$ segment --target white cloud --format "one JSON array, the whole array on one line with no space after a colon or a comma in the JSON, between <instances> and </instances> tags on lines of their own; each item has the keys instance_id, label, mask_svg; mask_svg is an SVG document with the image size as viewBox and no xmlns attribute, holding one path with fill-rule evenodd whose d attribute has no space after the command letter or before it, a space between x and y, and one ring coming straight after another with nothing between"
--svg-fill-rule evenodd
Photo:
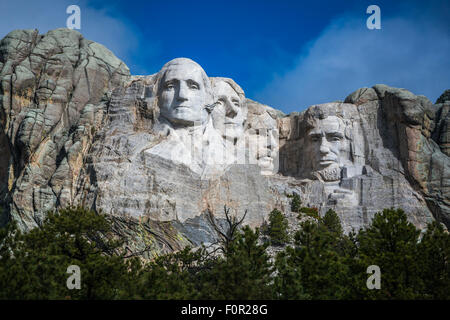
<instances>
[{"instance_id":1,"label":"white cloud","mask_svg":"<svg viewBox=\"0 0 450 320\"><path fill-rule=\"evenodd\" d=\"M348 94L361 87L384 83L392 86L405 88L416 94L423 94L434 102L442 92L450 87L450 60L448 56L450 49L450 40L448 26L437 23L431 18L417 19L414 15L382 19L382 30L367 30L366 25L366 15L361 17L344 17L334 20L315 41L307 45L306 49L298 57L294 68L285 74L275 76L266 88L255 96L258 100L288 112L302 110L310 105L344 99Z\"/></svg>"}]
</instances>

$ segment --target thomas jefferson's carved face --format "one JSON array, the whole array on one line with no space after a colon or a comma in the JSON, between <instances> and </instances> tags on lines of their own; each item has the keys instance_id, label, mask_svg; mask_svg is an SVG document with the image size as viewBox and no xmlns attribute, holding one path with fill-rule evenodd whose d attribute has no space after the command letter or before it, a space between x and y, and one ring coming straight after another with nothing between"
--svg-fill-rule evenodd
<instances>
[{"instance_id":1,"label":"thomas jefferson's carved face","mask_svg":"<svg viewBox=\"0 0 450 320\"><path fill-rule=\"evenodd\" d=\"M175 64L169 66L160 82L159 96L158 98L161 114L171 122L183 125L190 126L197 124L202 124L206 119L207 113L204 107L207 103L207 95L203 78L204 71L197 64L187 62Z\"/></svg>"},{"instance_id":2,"label":"thomas jefferson's carved face","mask_svg":"<svg viewBox=\"0 0 450 320\"><path fill-rule=\"evenodd\" d=\"M329 116L323 119L316 119L314 128L307 133L308 154L313 172L326 173L328 172L327 176L334 175L338 175L338 171L341 161L341 151L346 148L345 133L345 129L343 121L339 118L335 116ZM332 179L340 179L337 176Z\"/></svg>"},{"instance_id":3,"label":"thomas jefferson's carved face","mask_svg":"<svg viewBox=\"0 0 450 320\"><path fill-rule=\"evenodd\" d=\"M214 109L213 113L214 127L221 133L224 138L231 140L238 139L243 136L244 130L244 125L247 115L247 111L242 104L242 102L238 94L231 86L231 85L224 81L220 81L215 84L213 89L217 97L217 104Z\"/></svg>"}]
</instances>

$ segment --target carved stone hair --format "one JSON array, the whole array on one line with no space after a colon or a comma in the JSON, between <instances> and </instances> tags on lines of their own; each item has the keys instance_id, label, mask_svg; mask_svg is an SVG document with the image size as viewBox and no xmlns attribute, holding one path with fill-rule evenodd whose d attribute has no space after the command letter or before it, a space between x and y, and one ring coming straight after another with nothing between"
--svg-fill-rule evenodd
<instances>
[{"instance_id":1,"label":"carved stone hair","mask_svg":"<svg viewBox=\"0 0 450 320\"><path fill-rule=\"evenodd\" d=\"M304 135L310 130L315 127L317 120L321 120L331 116L335 116L342 120L343 124L347 127L354 119L353 110L354 112L354 106L352 105L341 103L326 103L328 104L316 105L311 107L303 114L303 118L300 127L302 132L299 134Z\"/></svg>"},{"instance_id":2,"label":"carved stone hair","mask_svg":"<svg viewBox=\"0 0 450 320\"><path fill-rule=\"evenodd\" d=\"M233 80L229 78L220 77L216 77L209 79L211 80L212 88L220 82L224 82L228 84L237 94L238 95L240 100L243 102L245 101L245 94L242 88Z\"/></svg>"}]
</instances>

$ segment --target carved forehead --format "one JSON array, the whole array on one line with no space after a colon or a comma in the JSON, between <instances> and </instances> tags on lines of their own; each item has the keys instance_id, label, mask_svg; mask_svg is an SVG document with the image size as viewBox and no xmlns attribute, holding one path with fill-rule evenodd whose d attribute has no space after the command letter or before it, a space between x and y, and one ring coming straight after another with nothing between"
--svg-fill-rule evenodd
<instances>
[{"instance_id":1,"label":"carved forehead","mask_svg":"<svg viewBox=\"0 0 450 320\"><path fill-rule=\"evenodd\" d=\"M175 79L180 80L188 80L190 79L195 81L204 86L203 79L204 79L202 69L194 66L178 65L171 65L165 72L162 81L164 82Z\"/></svg>"},{"instance_id":2,"label":"carved forehead","mask_svg":"<svg viewBox=\"0 0 450 320\"><path fill-rule=\"evenodd\" d=\"M277 130L277 120L272 117L271 117L269 113L264 111L264 112L258 115L250 113L248 119L248 123L249 129L262 129L273 130Z\"/></svg>"},{"instance_id":3,"label":"carved forehead","mask_svg":"<svg viewBox=\"0 0 450 320\"><path fill-rule=\"evenodd\" d=\"M207 74L199 64L192 60L187 58L176 58L166 63L162 68L159 73L159 78L157 82L158 91L160 91L162 82L171 79L176 78L182 80L192 79L200 83L205 87L207 92L211 93L212 89Z\"/></svg>"},{"instance_id":4,"label":"carved forehead","mask_svg":"<svg viewBox=\"0 0 450 320\"><path fill-rule=\"evenodd\" d=\"M336 126L332 123L339 123L339 129L343 131L347 131L349 124L354 121L358 118L358 111L355 105L344 103L327 103L325 104L312 106L306 110L302 117L299 134L302 136L309 133L314 128L328 123L329 125Z\"/></svg>"},{"instance_id":5,"label":"carved forehead","mask_svg":"<svg viewBox=\"0 0 450 320\"><path fill-rule=\"evenodd\" d=\"M212 79L211 77L211 82L214 89L215 94L217 95L224 94L219 91L224 90L230 91L229 90L230 87L242 102L245 100L245 94L241 87L233 80L229 78L217 77L213 77ZM230 95L232 94L227 94Z\"/></svg>"},{"instance_id":6,"label":"carved forehead","mask_svg":"<svg viewBox=\"0 0 450 320\"><path fill-rule=\"evenodd\" d=\"M188 76L193 75L206 76L205 72L201 66L192 60L185 58L178 58L173 60L172 60L165 64L161 70L164 77L174 74Z\"/></svg>"},{"instance_id":7,"label":"carved forehead","mask_svg":"<svg viewBox=\"0 0 450 320\"><path fill-rule=\"evenodd\" d=\"M215 93L219 96L223 95L233 97L239 100L240 100L240 98L238 94L231 86L231 85L223 81L220 81L215 83L213 88Z\"/></svg>"},{"instance_id":8,"label":"carved forehead","mask_svg":"<svg viewBox=\"0 0 450 320\"><path fill-rule=\"evenodd\" d=\"M314 119L312 126L313 126L309 132L309 134L324 133L344 133L345 127L345 125L342 119L336 116L329 116L322 119Z\"/></svg>"},{"instance_id":9,"label":"carved forehead","mask_svg":"<svg viewBox=\"0 0 450 320\"><path fill-rule=\"evenodd\" d=\"M162 67L161 72L163 72L168 69L177 68L184 68L182 67L191 68L200 68L202 71L203 69L199 64L192 60L187 58L177 58L168 62Z\"/></svg>"}]
</instances>

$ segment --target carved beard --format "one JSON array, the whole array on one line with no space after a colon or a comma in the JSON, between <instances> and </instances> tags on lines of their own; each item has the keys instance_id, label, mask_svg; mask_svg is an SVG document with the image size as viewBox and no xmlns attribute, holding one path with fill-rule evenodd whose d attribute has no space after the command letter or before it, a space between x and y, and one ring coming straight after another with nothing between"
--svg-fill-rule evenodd
<instances>
[{"instance_id":1,"label":"carved beard","mask_svg":"<svg viewBox=\"0 0 450 320\"><path fill-rule=\"evenodd\" d=\"M334 166L330 168L326 168L318 171L313 172L312 175L315 179L317 179L321 181L329 182L333 181L337 181L341 179L341 168L337 166Z\"/></svg>"}]
</instances>

